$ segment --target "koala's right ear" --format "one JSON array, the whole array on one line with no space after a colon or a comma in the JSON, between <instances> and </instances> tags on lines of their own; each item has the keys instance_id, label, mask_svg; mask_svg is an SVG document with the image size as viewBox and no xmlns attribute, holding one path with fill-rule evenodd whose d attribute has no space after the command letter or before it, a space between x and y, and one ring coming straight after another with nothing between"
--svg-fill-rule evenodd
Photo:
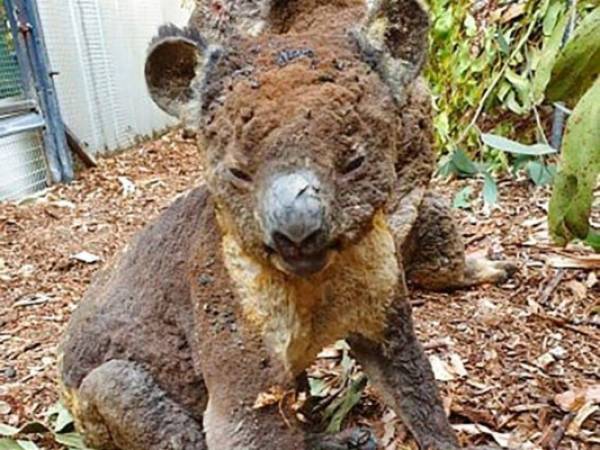
<instances>
[{"instance_id":1,"label":"koala's right ear","mask_svg":"<svg viewBox=\"0 0 600 450\"><path fill-rule=\"evenodd\" d=\"M145 66L145 76L148 89L153 101L168 114L182 119L185 112L189 107L192 101L200 101L196 86L197 79L201 78L207 56L209 53L207 44L198 31L192 28L181 29L173 25L164 25L159 30L158 36L154 38L150 46Z\"/></svg>"}]
</instances>

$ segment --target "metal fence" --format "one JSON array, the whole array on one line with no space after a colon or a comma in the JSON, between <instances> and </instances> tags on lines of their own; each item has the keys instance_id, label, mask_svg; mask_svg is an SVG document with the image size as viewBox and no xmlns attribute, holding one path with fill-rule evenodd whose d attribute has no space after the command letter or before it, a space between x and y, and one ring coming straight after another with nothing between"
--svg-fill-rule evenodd
<instances>
[{"instance_id":1,"label":"metal fence","mask_svg":"<svg viewBox=\"0 0 600 450\"><path fill-rule=\"evenodd\" d=\"M67 149L66 138L45 50L43 35L35 2L31 0L4 0L0 6L0 200L15 199L36 191L53 182L70 181L73 177L70 154Z\"/></svg>"},{"instance_id":2,"label":"metal fence","mask_svg":"<svg viewBox=\"0 0 600 450\"><path fill-rule=\"evenodd\" d=\"M171 22L181 25L187 22L192 11L181 7L182 0L45 0L38 3L49 56L53 70L58 72L55 81L62 113L66 123L91 154L95 154L129 147L142 138L176 123L154 105L147 93L144 75L144 64L148 45L162 23Z\"/></svg>"},{"instance_id":3,"label":"metal fence","mask_svg":"<svg viewBox=\"0 0 600 450\"><path fill-rule=\"evenodd\" d=\"M187 22L191 10L182 8L179 0L0 0L0 200L15 199L34 192L54 182L69 181L73 176L70 156L65 137L65 126L69 128L91 154L127 147L175 123L152 103L146 90L143 69L148 44L160 25L169 22L181 25Z\"/></svg>"},{"instance_id":4,"label":"metal fence","mask_svg":"<svg viewBox=\"0 0 600 450\"><path fill-rule=\"evenodd\" d=\"M36 191L46 186L46 167L40 129L18 134L10 135L0 138L0 200L17 198ZM25 100L25 93L15 47L15 43L11 33L9 21L5 7L0 4L0 109L4 109L4 118L12 118L11 110L13 106Z\"/></svg>"}]
</instances>

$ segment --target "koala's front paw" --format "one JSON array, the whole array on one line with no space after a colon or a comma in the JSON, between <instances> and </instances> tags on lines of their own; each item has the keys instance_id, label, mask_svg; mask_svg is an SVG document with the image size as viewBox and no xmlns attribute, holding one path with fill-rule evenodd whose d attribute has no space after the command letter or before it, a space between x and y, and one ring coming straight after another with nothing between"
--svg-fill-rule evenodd
<instances>
[{"instance_id":1,"label":"koala's front paw","mask_svg":"<svg viewBox=\"0 0 600 450\"><path fill-rule=\"evenodd\" d=\"M369 429L363 428L354 428L334 435L324 437L320 439L314 448L314 450L377 450L377 443L373 434Z\"/></svg>"},{"instance_id":2,"label":"koala's front paw","mask_svg":"<svg viewBox=\"0 0 600 450\"><path fill-rule=\"evenodd\" d=\"M515 261L495 261L480 257L471 256L466 258L465 283L466 286L474 286L489 283L496 284L504 282L511 278L519 270L518 265Z\"/></svg>"}]
</instances>

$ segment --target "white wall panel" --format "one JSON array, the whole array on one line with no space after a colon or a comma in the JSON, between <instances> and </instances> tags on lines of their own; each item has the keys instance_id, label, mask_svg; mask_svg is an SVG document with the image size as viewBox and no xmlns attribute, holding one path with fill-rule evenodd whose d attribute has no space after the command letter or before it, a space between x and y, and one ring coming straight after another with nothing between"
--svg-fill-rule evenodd
<instances>
[{"instance_id":1,"label":"white wall panel","mask_svg":"<svg viewBox=\"0 0 600 450\"><path fill-rule=\"evenodd\" d=\"M134 143L137 138L147 136L175 123L152 103L146 91L143 70L147 46L160 25L169 21L184 26L191 12L181 7L179 0L43 0L38 3L49 55L53 70L59 72L55 80L62 112L66 123L88 147L94 153L126 147Z\"/></svg>"}]
</instances>

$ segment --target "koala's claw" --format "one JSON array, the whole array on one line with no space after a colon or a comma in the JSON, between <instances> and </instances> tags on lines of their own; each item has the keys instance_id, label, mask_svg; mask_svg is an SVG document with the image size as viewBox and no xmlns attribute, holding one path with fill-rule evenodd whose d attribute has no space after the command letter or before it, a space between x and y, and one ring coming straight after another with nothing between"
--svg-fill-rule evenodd
<instances>
[{"instance_id":1,"label":"koala's claw","mask_svg":"<svg viewBox=\"0 0 600 450\"><path fill-rule=\"evenodd\" d=\"M324 437L314 448L314 450L377 450L377 442L372 432L366 428L352 428L354 429L347 430L335 435Z\"/></svg>"}]
</instances>

